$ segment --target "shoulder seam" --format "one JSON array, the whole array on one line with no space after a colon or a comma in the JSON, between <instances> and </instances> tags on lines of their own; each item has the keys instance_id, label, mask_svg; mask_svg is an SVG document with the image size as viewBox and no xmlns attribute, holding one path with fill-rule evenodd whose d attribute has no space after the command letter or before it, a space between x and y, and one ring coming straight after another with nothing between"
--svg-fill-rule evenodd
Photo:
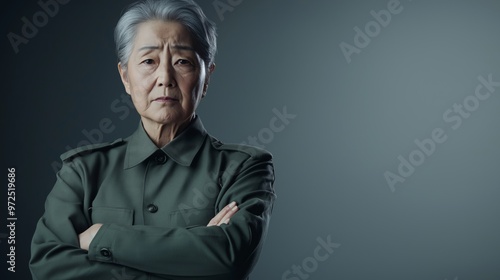
<instances>
[{"instance_id":1,"label":"shoulder seam","mask_svg":"<svg viewBox=\"0 0 500 280\"><path fill-rule=\"evenodd\" d=\"M88 145L76 148L68 151L60 155L61 160L64 161L68 160L77 156L81 156L90 153L94 151L103 149L108 147L112 147L124 142L123 138L119 138L115 140L116 141Z\"/></svg>"},{"instance_id":2,"label":"shoulder seam","mask_svg":"<svg viewBox=\"0 0 500 280\"><path fill-rule=\"evenodd\" d=\"M260 155L267 154L271 154L268 151L261 148L247 145L243 144L225 143L223 143L215 138L212 137L212 145L215 149L220 150L225 150L238 151L248 155L251 157L254 157Z\"/></svg>"}]
</instances>

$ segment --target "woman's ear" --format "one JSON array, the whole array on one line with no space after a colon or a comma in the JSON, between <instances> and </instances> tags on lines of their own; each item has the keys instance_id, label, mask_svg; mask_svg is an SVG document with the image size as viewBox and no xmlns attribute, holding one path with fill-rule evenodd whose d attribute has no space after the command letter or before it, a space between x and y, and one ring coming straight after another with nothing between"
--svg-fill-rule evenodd
<instances>
[{"instance_id":1,"label":"woman's ear","mask_svg":"<svg viewBox=\"0 0 500 280\"><path fill-rule=\"evenodd\" d=\"M205 84L204 82L202 97L206 97L205 96L207 92L211 74L215 71L215 66L216 66L213 62L208 68L207 75L206 73Z\"/></svg>"},{"instance_id":2,"label":"woman's ear","mask_svg":"<svg viewBox=\"0 0 500 280\"><path fill-rule=\"evenodd\" d=\"M215 63L212 63L209 67L209 69L208 67L209 72L208 74L210 75L214 72L216 67Z\"/></svg>"},{"instance_id":3,"label":"woman's ear","mask_svg":"<svg viewBox=\"0 0 500 280\"><path fill-rule=\"evenodd\" d=\"M121 63L122 62L118 63L118 70L123 84L126 92L130 95L130 85L127 72L125 67L123 67Z\"/></svg>"}]
</instances>

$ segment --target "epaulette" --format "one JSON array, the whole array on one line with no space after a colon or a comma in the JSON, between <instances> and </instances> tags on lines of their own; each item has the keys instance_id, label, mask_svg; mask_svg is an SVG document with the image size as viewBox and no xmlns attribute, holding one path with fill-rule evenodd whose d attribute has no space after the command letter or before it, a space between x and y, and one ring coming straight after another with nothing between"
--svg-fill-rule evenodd
<instances>
[{"instance_id":1,"label":"epaulette","mask_svg":"<svg viewBox=\"0 0 500 280\"><path fill-rule=\"evenodd\" d=\"M81 156L99 150L112 147L124 142L123 138L118 138L118 139L112 142L101 143L82 146L68 151L60 155L61 160L64 161L68 160L76 156Z\"/></svg>"},{"instance_id":2,"label":"epaulette","mask_svg":"<svg viewBox=\"0 0 500 280\"><path fill-rule=\"evenodd\" d=\"M266 150L256 147L243 144L236 144L228 143L230 144L223 143L216 139L214 145L217 149L222 150L227 150L243 152L251 157L261 156L266 155L270 155L272 158L272 155Z\"/></svg>"}]
</instances>

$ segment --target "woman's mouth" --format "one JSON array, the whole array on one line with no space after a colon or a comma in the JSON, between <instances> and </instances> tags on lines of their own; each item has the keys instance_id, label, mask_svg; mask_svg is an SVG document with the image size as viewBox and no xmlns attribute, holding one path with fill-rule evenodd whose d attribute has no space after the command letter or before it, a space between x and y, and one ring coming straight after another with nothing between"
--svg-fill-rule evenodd
<instances>
[{"instance_id":1,"label":"woman's mouth","mask_svg":"<svg viewBox=\"0 0 500 280\"><path fill-rule=\"evenodd\" d=\"M180 101L176 98L164 96L160 97L157 98L153 100L156 102L165 103L179 102L177 101Z\"/></svg>"}]
</instances>

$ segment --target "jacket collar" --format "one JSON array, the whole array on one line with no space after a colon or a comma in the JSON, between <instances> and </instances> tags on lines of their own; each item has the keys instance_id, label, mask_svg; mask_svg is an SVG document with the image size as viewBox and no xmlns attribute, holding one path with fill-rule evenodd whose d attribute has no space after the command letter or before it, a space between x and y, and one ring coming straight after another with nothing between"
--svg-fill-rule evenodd
<instances>
[{"instance_id":1,"label":"jacket collar","mask_svg":"<svg viewBox=\"0 0 500 280\"><path fill-rule=\"evenodd\" d=\"M192 120L188 127L177 136L169 143L160 149L153 143L145 131L141 122L137 130L127 139L128 143L124 163L124 169L132 168L145 160L154 153L160 150L164 152L168 157L177 163L184 166L190 166L192 162L202 145L206 137L207 133L199 117L197 115L194 120Z\"/></svg>"}]
</instances>

